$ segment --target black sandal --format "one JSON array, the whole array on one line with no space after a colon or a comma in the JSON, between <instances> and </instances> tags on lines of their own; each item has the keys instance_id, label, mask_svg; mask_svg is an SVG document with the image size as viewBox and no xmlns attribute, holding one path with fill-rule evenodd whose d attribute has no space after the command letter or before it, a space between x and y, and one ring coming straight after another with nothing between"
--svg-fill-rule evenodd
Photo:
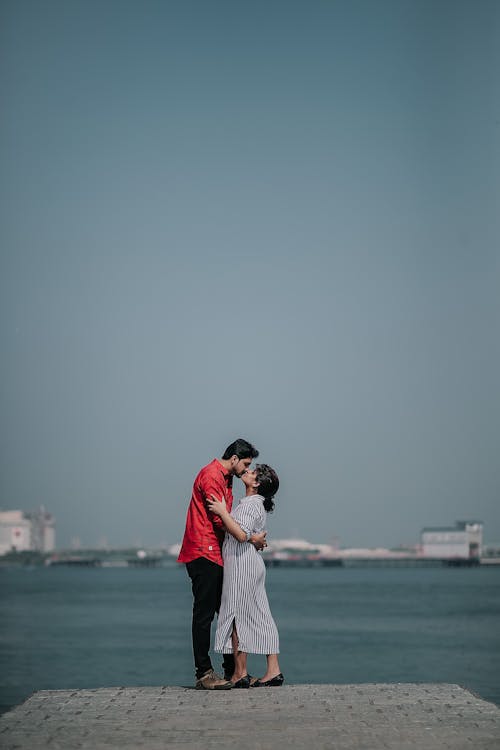
<instances>
[{"instance_id":1,"label":"black sandal","mask_svg":"<svg viewBox=\"0 0 500 750\"><path fill-rule=\"evenodd\" d=\"M251 676L247 674L234 683L233 684L233 689L245 689L250 687Z\"/></svg>"},{"instance_id":2,"label":"black sandal","mask_svg":"<svg viewBox=\"0 0 500 750\"><path fill-rule=\"evenodd\" d=\"M264 681L258 679L250 686L255 687L269 687L282 686L284 681L284 677L282 673L279 673L278 675L268 680Z\"/></svg>"}]
</instances>

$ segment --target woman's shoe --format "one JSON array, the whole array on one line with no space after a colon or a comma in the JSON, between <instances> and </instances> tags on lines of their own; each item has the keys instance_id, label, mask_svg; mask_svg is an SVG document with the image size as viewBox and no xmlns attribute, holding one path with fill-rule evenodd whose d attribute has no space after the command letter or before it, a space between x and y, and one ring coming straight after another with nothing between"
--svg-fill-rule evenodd
<instances>
[{"instance_id":1,"label":"woman's shoe","mask_svg":"<svg viewBox=\"0 0 500 750\"><path fill-rule=\"evenodd\" d=\"M284 677L282 673L279 673L278 675L266 681L262 681L258 679L252 683L252 687L269 687L282 686L284 681Z\"/></svg>"},{"instance_id":2,"label":"woman's shoe","mask_svg":"<svg viewBox=\"0 0 500 750\"><path fill-rule=\"evenodd\" d=\"M233 684L233 689L246 689L250 687L251 676L247 674L234 683Z\"/></svg>"}]
</instances>

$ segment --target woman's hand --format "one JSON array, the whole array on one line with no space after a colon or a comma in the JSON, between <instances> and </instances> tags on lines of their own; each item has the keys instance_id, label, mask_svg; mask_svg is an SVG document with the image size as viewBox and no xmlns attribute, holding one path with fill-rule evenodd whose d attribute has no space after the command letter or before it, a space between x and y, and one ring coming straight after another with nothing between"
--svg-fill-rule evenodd
<instances>
[{"instance_id":1,"label":"woman's hand","mask_svg":"<svg viewBox=\"0 0 500 750\"><path fill-rule=\"evenodd\" d=\"M218 516L223 516L227 511L226 503L224 497L219 501L215 496L211 495L210 498L207 498L206 503L208 510Z\"/></svg>"}]
</instances>

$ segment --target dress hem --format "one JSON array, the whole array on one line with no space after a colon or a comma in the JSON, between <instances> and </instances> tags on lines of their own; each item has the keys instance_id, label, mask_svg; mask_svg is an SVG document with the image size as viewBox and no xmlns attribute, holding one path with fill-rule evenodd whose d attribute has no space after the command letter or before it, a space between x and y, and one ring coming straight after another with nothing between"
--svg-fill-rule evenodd
<instances>
[{"instance_id":1,"label":"dress hem","mask_svg":"<svg viewBox=\"0 0 500 750\"><path fill-rule=\"evenodd\" d=\"M280 653L279 649L277 650L246 650L245 648L241 648L238 650L248 654L263 655L276 654ZM233 650L222 650L222 651L215 649L215 653L221 653L225 655L229 654L233 654Z\"/></svg>"}]
</instances>

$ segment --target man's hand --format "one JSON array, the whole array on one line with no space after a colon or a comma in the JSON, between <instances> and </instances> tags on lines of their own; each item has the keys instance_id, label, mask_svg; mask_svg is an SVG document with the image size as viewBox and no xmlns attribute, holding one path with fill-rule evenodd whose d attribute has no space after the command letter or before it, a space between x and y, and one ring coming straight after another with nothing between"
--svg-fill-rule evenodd
<instances>
[{"instance_id":1,"label":"man's hand","mask_svg":"<svg viewBox=\"0 0 500 750\"><path fill-rule=\"evenodd\" d=\"M260 532L262 533L252 535L248 541L254 546L257 551L261 551L263 549L267 546L266 538L267 534L267 531Z\"/></svg>"}]
</instances>

